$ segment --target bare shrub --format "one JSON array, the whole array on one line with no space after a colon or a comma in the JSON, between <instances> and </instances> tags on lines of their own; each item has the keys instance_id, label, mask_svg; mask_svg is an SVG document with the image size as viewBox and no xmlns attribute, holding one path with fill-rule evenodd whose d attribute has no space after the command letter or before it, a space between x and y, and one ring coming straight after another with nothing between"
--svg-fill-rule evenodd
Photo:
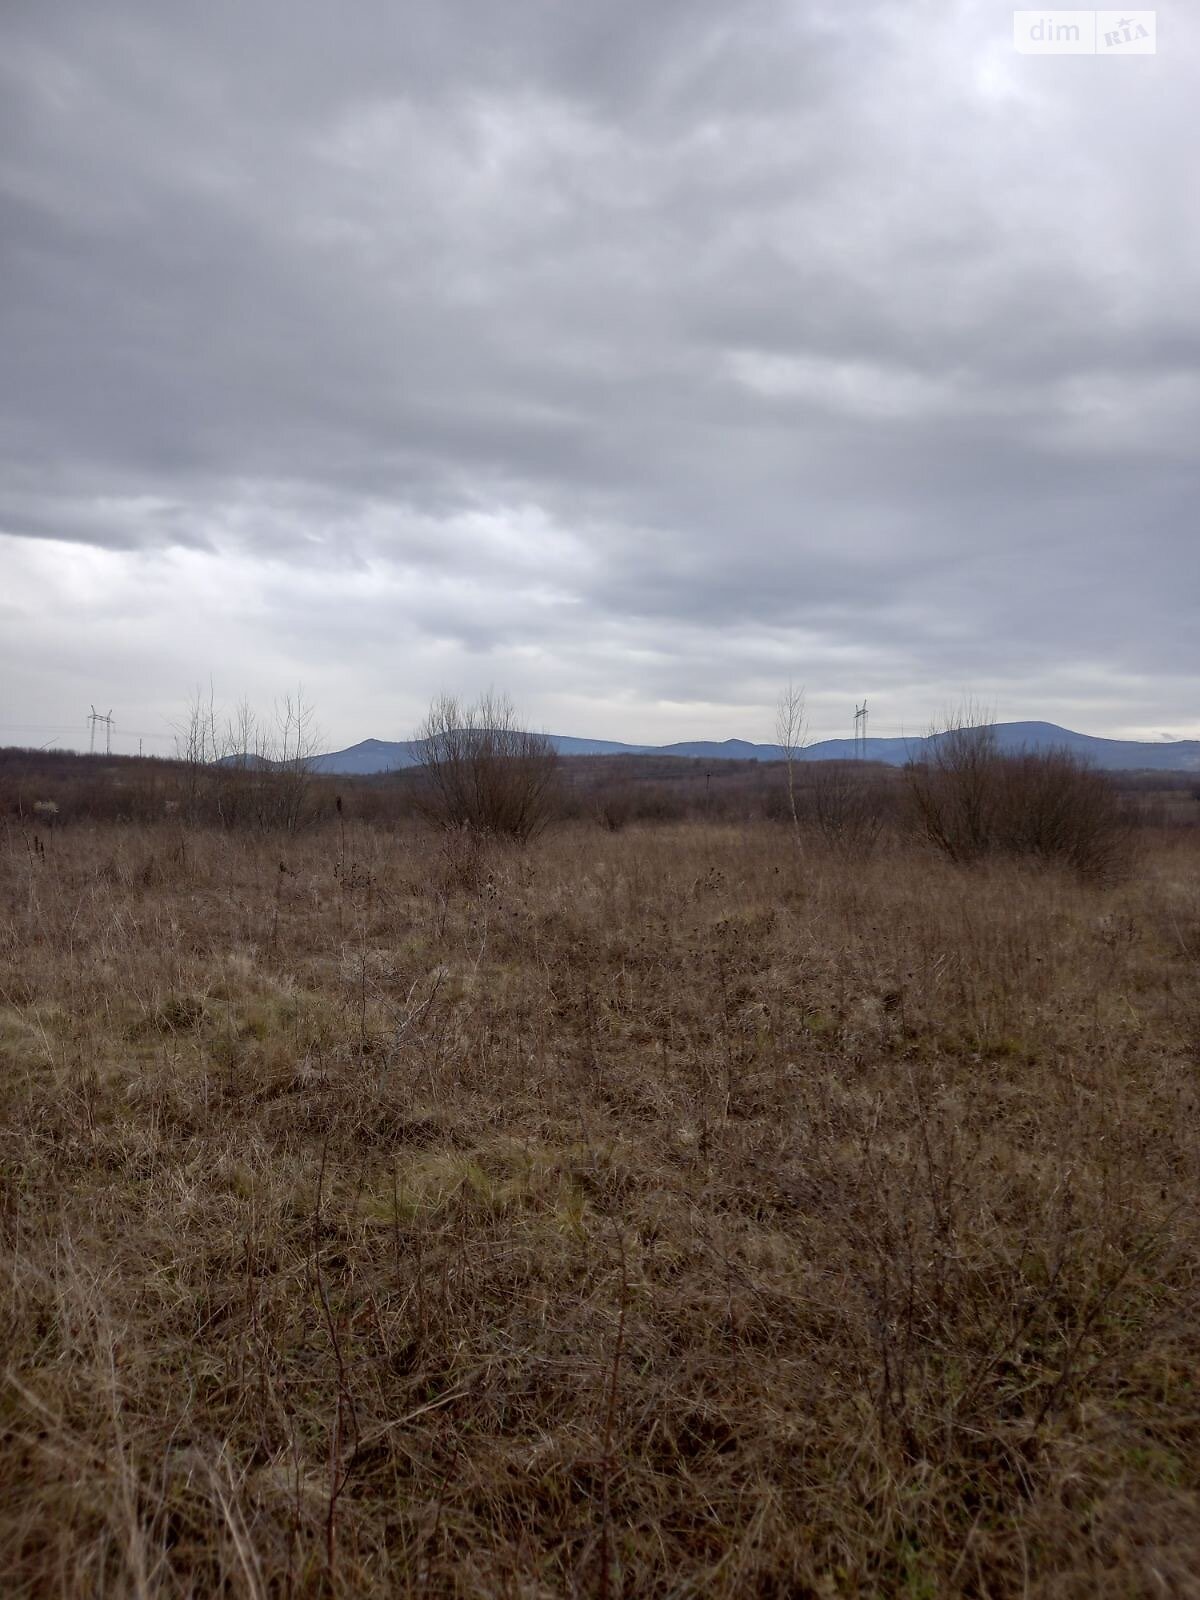
<instances>
[{"instance_id":1,"label":"bare shrub","mask_svg":"<svg viewBox=\"0 0 1200 1600\"><path fill-rule=\"evenodd\" d=\"M960 863L978 859L996 845L997 769L1000 758L993 728L976 708L968 707L958 714L934 740L923 760L907 766L908 791L918 831L952 860Z\"/></svg>"},{"instance_id":2,"label":"bare shrub","mask_svg":"<svg viewBox=\"0 0 1200 1600\"><path fill-rule=\"evenodd\" d=\"M433 877L435 892L444 900L456 894L470 897L478 894L487 880L487 844L479 831L468 827L450 827L445 830L437 856L437 869Z\"/></svg>"},{"instance_id":3,"label":"bare shrub","mask_svg":"<svg viewBox=\"0 0 1200 1600\"><path fill-rule=\"evenodd\" d=\"M1087 878L1109 878L1118 874L1127 860L1131 831L1115 787L1104 776L1065 750L1007 756L1000 761L998 811L1003 849L1065 864Z\"/></svg>"},{"instance_id":4,"label":"bare shrub","mask_svg":"<svg viewBox=\"0 0 1200 1600\"><path fill-rule=\"evenodd\" d=\"M629 786L614 787L598 791L594 801L594 815L599 824L611 832L618 832L634 818L637 802L634 794Z\"/></svg>"},{"instance_id":5,"label":"bare shrub","mask_svg":"<svg viewBox=\"0 0 1200 1600\"><path fill-rule=\"evenodd\" d=\"M862 856L875 848L884 825L890 797L874 771L865 771L861 763L836 761L814 762L811 777L811 802L812 816L823 839L837 851L852 856Z\"/></svg>"},{"instance_id":6,"label":"bare shrub","mask_svg":"<svg viewBox=\"0 0 1200 1600\"><path fill-rule=\"evenodd\" d=\"M425 816L445 828L464 828L525 841L542 831L552 817L558 756L547 737L524 729L508 697L488 693L469 706L446 694L434 701L418 737L422 752L424 781L419 797Z\"/></svg>"},{"instance_id":7,"label":"bare shrub","mask_svg":"<svg viewBox=\"0 0 1200 1600\"><path fill-rule=\"evenodd\" d=\"M927 759L906 768L907 790L916 830L956 863L962 863L1001 853L1028 856L1065 866L1087 878L1109 878L1121 871L1129 850L1130 828L1111 780L1068 751L1054 750L1001 754L993 730L975 711L967 711L936 737Z\"/></svg>"}]
</instances>

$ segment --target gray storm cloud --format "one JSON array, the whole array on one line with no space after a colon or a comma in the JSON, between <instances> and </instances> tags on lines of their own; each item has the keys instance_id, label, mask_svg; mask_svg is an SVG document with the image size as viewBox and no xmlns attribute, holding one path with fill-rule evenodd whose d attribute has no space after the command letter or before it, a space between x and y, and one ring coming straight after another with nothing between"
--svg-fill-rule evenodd
<instances>
[{"instance_id":1,"label":"gray storm cloud","mask_svg":"<svg viewBox=\"0 0 1200 1600\"><path fill-rule=\"evenodd\" d=\"M434 690L506 686L541 725L609 737L766 736L780 679L806 680L818 730L837 733L855 695L875 695L880 731L919 726L966 689L1013 717L1046 716L1097 732L1197 735L1200 236L1191 178L1200 26L1172 11L1157 56L1124 61L1017 56L1008 12L983 4L512 3L184 5L10 1L0 17L0 670L6 727L66 728L97 694L132 728L165 729L195 680L215 676L226 696L275 694L302 676L333 742L407 732Z\"/></svg>"}]
</instances>

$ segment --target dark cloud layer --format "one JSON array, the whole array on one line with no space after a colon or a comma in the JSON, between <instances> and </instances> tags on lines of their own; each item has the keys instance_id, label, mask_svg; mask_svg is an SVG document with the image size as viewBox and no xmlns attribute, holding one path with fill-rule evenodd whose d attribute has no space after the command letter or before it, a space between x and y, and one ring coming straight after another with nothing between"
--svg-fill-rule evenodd
<instances>
[{"instance_id":1,"label":"dark cloud layer","mask_svg":"<svg viewBox=\"0 0 1200 1600\"><path fill-rule=\"evenodd\" d=\"M1191 169L1200 27L1172 12L1157 57L1123 61L1016 56L1007 13L992 5L683 0L581 7L557 0L360 4L9 0L0 19L0 554L4 583L0 719L66 728L95 694L120 705L126 727L163 728L197 675L263 697L303 676L334 740L405 731L432 690L506 684L545 725L620 736L766 734L779 679L805 678L819 726L836 732L855 695L875 694L881 726L919 725L966 689L1012 716L1045 715L1100 731L1195 734L1200 240Z\"/></svg>"}]
</instances>

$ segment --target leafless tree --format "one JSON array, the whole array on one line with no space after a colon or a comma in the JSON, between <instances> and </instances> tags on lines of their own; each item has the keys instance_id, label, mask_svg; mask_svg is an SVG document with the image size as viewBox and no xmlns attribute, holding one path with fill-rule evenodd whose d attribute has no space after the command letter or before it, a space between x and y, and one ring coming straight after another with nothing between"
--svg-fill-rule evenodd
<instances>
[{"instance_id":1,"label":"leafless tree","mask_svg":"<svg viewBox=\"0 0 1200 1600\"><path fill-rule=\"evenodd\" d=\"M271 723L258 731L255 748L260 820L267 826L281 826L294 833L306 820L316 761L322 740L312 705L306 698L302 687L275 704Z\"/></svg>"},{"instance_id":2,"label":"leafless tree","mask_svg":"<svg viewBox=\"0 0 1200 1600\"><path fill-rule=\"evenodd\" d=\"M211 684L207 694L197 688L176 731L176 756L183 769L183 816L192 825L205 820L230 828L247 823L296 831L306 819L321 738L312 707L301 688L277 703L269 720L261 719L244 698L230 717L219 713Z\"/></svg>"},{"instance_id":3,"label":"leafless tree","mask_svg":"<svg viewBox=\"0 0 1200 1600\"><path fill-rule=\"evenodd\" d=\"M434 700L418 736L424 770L423 809L437 824L526 841L542 830L552 816L558 757L548 737L525 729L508 697L490 692L471 704L464 704L455 696L443 695Z\"/></svg>"},{"instance_id":4,"label":"leafless tree","mask_svg":"<svg viewBox=\"0 0 1200 1600\"><path fill-rule=\"evenodd\" d=\"M806 702L804 686L796 686L790 678L779 698L776 716L776 741L782 752L786 765L788 802L794 830L798 839L800 829L796 790L795 766L807 742Z\"/></svg>"},{"instance_id":5,"label":"leafless tree","mask_svg":"<svg viewBox=\"0 0 1200 1600\"><path fill-rule=\"evenodd\" d=\"M184 819L191 825L198 823L208 809L214 790L218 763L229 753L226 742L218 728L214 691L210 683L207 697L198 685L186 707L183 718L175 727L175 756L182 769L182 808Z\"/></svg>"}]
</instances>

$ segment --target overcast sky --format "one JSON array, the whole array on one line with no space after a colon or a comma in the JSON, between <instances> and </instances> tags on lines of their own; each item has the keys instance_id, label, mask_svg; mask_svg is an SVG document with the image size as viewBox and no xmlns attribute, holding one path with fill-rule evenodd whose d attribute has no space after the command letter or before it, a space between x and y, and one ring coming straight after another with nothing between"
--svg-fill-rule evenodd
<instances>
[{"instance_id":1,"label":"overcast sky","mask_svg":"<svg viewBox=\"0 0 1200 1600\"><path fill-rule=\"evenodd\" d=\"M411 735L433 692L506 689L538 728L609 738L772 737L775 698L789 676L806 685L814 734L849 735L856 698L870 697L873 733L919 731L966 693L1009 720L1033 716L1122 737L1200 737L1200 19L1191 3L1159 11L1159 54L1130 60L1015 54L1011 8L968 0L381 0L4 0L0 10L0 742L84 744L88 704L113 711L119 748L164 749L196 683L265 705L302 682L331 745Z\"/></svg>"}]
</instances>

